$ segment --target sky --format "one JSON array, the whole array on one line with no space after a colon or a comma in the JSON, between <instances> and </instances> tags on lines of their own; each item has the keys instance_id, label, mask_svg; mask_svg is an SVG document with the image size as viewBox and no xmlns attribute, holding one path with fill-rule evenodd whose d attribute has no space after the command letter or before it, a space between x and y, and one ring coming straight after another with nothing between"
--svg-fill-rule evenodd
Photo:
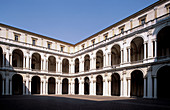
<instances>
[{"instance_id":1,"label":"sky","mask_svg":"<svg viewBox=\"0 0 170 110\"><path fill-rule=\"evenodd\" d=\"M159 0L0 0L0 23L12 26L32 32L50 37L59 40L73 44L77 43L98 32L119 21L133 14L150 5L154 3Z\"/></svg>"}]
</instances>

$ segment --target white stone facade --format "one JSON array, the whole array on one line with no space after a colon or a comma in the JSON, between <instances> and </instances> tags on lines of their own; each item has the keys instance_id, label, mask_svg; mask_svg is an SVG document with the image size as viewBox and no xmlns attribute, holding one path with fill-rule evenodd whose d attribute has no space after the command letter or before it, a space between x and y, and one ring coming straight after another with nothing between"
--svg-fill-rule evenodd
<instances>
[{"instance_id":1,"label":"white stone facade","mask_svg":"<svg viewBox=\"0 0 170 110\"><path fill-rule=\"evenodd\" d=\"M127 18L103 30L76 44L75 45L60 41L20 29L2 24L0 24L0 47L1 51L0 70L0 83L1 87L0 91L2 95L24 94L22 95L39 94L43 95L50 94L76 94L83 95L87 94L92 95L98 95L109 96L113 95L125 97L137 96L147 98L156 98L162 95L158 95L157 72L163 67L170 67L170 46L165 47L163 41L158 39L158 35L160 31L167 32L165 28L170 29L170 18L169 14L170 0L159 1ZM141 24L142 20L144 20L144 24ZM35 40L35 45L33 45L33 40ZM18 76L14 77L16 74L20 74ZM123 32L120 31L123 27ZM163 51L164 46L166 51ZM51 59L48 58L52 55ZM22 84L18 81L21 80ZM76 58L78 62L75 62ZM142 78L140 76L142 72ZM158 94L161 94L160 90ZM164 35L169 35L168 33ZM61 49L62 46L63 52Z\"/></svg>"}]
</instances>

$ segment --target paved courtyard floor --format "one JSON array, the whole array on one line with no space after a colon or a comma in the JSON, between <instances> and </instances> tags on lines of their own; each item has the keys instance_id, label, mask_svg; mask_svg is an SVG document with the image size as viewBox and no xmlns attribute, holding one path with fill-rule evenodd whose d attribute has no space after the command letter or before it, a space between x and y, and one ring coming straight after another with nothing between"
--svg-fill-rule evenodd
<instances>
[{"instance_id":1,"label":"paved courtyard floor","mask_svg":"<svg viewBox=\"0 0 170 110\"><path fill-rule=\"evenodd\" d=\"M0 110L170 110L170 100L160 99L153 99L131 98L127 98L111 96L90 96L70 95L50 95L46 96L38 95L31 95L29 96L0 96Z\"/></svg>"}]
</instances>

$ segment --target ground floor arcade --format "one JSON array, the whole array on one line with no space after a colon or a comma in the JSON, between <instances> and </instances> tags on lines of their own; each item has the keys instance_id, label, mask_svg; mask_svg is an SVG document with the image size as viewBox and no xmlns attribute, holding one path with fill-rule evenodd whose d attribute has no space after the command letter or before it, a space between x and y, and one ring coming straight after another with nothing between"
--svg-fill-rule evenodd
<instances>
[{"instance_id":1,"label":"ground floor arcade","mask_svg":"<svg viewBox=\"0 0 170 110\"><path fill-rule=\"evenodd\" d=\"M59 95L63 94L67 94L92 95L115 96L128 97L133 97L156 98L170 98L170 94L169 96L170 91L167 87L169 83L168 79L170 76L170 66L168 65L160 66L162 65L158 65L156 66L138 69L133 69L114 72L112 73L96 74L77 77L65 77L57 76L39 75L16 73L14 74L1 72L0 77L0 94L3 95L24 95L39 94L43 95L52 94Z\"/></svg>"}]
</instances>

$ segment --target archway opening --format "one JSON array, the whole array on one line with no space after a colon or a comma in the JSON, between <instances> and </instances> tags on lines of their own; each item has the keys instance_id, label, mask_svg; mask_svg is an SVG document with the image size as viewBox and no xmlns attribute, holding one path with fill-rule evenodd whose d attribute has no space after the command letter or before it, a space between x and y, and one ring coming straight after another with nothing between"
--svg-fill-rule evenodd
<instances>
[{"instance_id":1,"label":"archway opening","mask_svg":"<svg viewBox=\"0 0 170 110\"><path fill-rule=\"evenodd\" d=\"M84 58L84 71L89 71L90 69L90 56L88 55L87 54Z\"/></svg>"},{"instance_id":2,"label":"archway opening","mask_svg":"<svg viewBox=\"0 0 170 110\"><path fill-rule=\"evenodd\" d=\"M87 77L85 77L84 82L84 93L85 95L89 95L89 87L90 89L89 83L90 85L89 78Z\"/></svg>"},{"instance_id":3,"label":"archway opening","mask_svg":"<svg viewBox=\"0 0 170 110\"><path fill-rule=\"evenodd\" d=\"M0 48L0 67L2 67L3 61L3 51L1 47Z\"/></svg>"},{"instance_id":4,"label":"archway opening","mask_svg":"<svg viewBox=\"0 0 170 110\"><path fill-rule=\"evenodd\" d=\"M143 38L139 37L134 38L131 42L131 62L138 61L139 61L143 60L144 56L144 46L143 42L144 44Z\"/></svg>"},{"instance_id":5,"label":"archway opening","mask_svg":"<svg viewBox=\"0 0 170 110\"><path fill-rule=\"evenodd\" d=\"M170 26L167 26L165 27L159 31L158 35L157 36L157 54L158 58L160 58L169 57L170 55L170 44L169 46L170 36L169 38L170 34L170 30L169 32L170 28Z\"/></svg>"},{"instance_id":6,"label":"archway opening","mask_svg":"<svg viewBox=\"0 0 170 110\"><path fill-rule=\"evenodd\" d=\"M79 71L79 61L78 57L75 61L75 73L78 73Z\"/></svg>"},{"instance_id":7,"label":"archway opening","mask_svg":"<svg viewBox=\"0 0 170 110\"><path fill-rule=\"evenodd\" d=\"M170 66L165 66L161 68L160 68L157 73L157 97L160 98L166 98L170 99L170 90L168 86L170 85L169 79L170 77Z\"/></svg>"},{"instance_id":8,"label":"archway opening","mask_svg":"<svg viewBox=\"0 0 170 110\"><path fill-rule=\"evenodd\" d=\"M14 76L13 74L12 81L12 94L15 95L22 95L23 93L23 77L21 75L17 74L15 74ZM24 84L24 86L25 86L25 85Z\"/></svg>"},{"instance_id":9,"label":"archway opening","mask_svg":"<svg viewBox=\"0 0 170 110\"><path fill-rule=\"evenodd\" d=\"M68 79L66 78L62 80L62 94L68 94Z\"/></svg>"},{"instance_id":10,"label":"archway opening","mask_svg":"<svg viewBox=\"0 0 170 110\"><path fill-rule=\"evenodd\" d=\"M48 71L53 72L57 71L56 70L56 58L54 56L50 56L48 59Z\"/></svg>"},{"instance_id":11,"label":"archway opening","mask_svg":"<svg viewBox=\"0 0 170 110\"><path fill-rule=\"evenodd\" d=\"M100 69L103 68L103 52L104 51L100 50L96 53L96 69Z\"/></svg>"},{"instance_id":12,"label":"archway opening","mask_svg":"<svg viewBox=\"0 0 170 110\"><path fill-rule=\"evenodd\" d=\"M41 70L41 58L40 54L36 53L35 52L32 56L32 61L31 68L37 70Z\"/></svg>"},{"instance_id":13,"label":"archway opening","mask_svg":"<svg viewBox=\"0 0 170 110\"><path fill-rule=\"evenodd\" d=\"M132 72L131 75L131 96L139 97L143 97L143 93L144 83L143 74L140 70L136 70Z\"/></svg>"},{"instance_id":14,"label":"archway opening","mask_svg":"<svg viewBox=\"0 0 170 110\"><path fill-rule=\"evenodd\" d=\"M114 45L111 49L111 65L116 65L120 64L121 60L120 50L120 46L118 45Z\"/></svg>"},{"instance_id":15,"label":"archway opening","mask_svg":"<svg viewBox=\"0 0 170 110\"><path fill-rule=\"evenodd\" d=\"M79 82L77 77L75 80L75 94L79 94Z\"/></svg>"},{"instance_id":16,"label":"archway opening","mask_svg":"<svg viewBox=\"0 0 170 110\"><path fill-rule=\"evenodd\" d=\"M2 95L2 88L3 90L2 85L2 75L0 73L0 95Z\"/></svg>"},{"instance_id":17,"label":"archway opening","mask_svg":"<svg viewBox=\"0 0 170 110\"><path fill-rule=\"evenodd\" d=\"M96 78L96 95L103 95L103 79L101 75L98 75Z\"/></svg>"},{"instance_id":18,"label":"archway opening","mask_svg":"<svg viewBox=\"0 0 170 110\"><path fill-rule=\"evenodd\" d=\"M48 79L48 94L55 94L55 78L51 77Z\"/></svg>"},{"instance_id":19,"label":"archway opening","mask_svg":"<svg viewBox=\"0 0 170 110\"><path fill-rule=\"evenodd\" d=\"M69 60L67 59L63 59L62 62L62 72L65 73L69 73Z\"/></svg>"},{"instance_id":20,"label":"archway opening","mask_svg":"<svg viewBox=\"0 0 170 110\"><path fill-rule=\"evenodd\" d=\"M22 68L23 66L23 52L21 50L17 49L15 49L12 53L12 65L13 67L17 67Z\"/></svg>"},{"instance_id":21,"label":"archway opening","mask_svg":"<svg viewBox=\"0 0 170 110\"><path fill-rule=\"evenodd\" d=\"M34 76L32 77L31 86L31 93L34 94L40 94L40 77L38 76Z\"/></svg>"},{"instance_id":22,"label":"archway opening","mask_svg":"<svg viewBox=\"0 0 170 110\"><path fill-rule=\"evenodd\" d=\"M118 73L114 73L113 75L112 73L111 80L111 95L116 96L120 96L120 75Z\"/></svg>"}]
</instances>

